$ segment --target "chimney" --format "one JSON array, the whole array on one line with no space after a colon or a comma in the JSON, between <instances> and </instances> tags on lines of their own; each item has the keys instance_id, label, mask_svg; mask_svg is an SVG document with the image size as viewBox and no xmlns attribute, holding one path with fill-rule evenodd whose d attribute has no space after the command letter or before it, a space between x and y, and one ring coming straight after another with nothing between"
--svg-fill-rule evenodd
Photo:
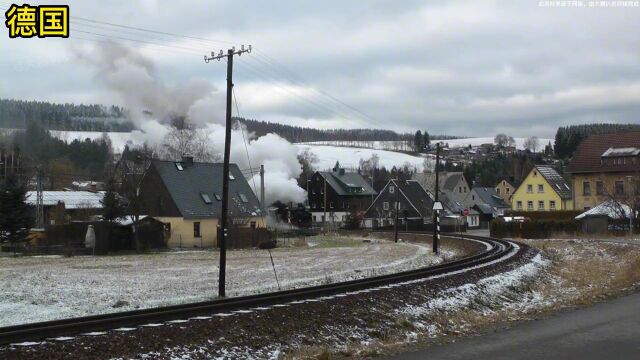
<instances>
[{"instance_id":1,"label":"chimney","mask_svg":"<svg viewBox=\"0 0 640 360\"><path fill-rule=\"evenodd\" d=\"M340 168L338 171L339 175L345 175L345 170L344 168Z\"/></svg>"},{"instance_id":2,"label":"chimney","mask_svg":"<svg viewBox=\"0 0 640 360\"><path fill-rule=\"evenodd\" d=\"M183 155L182 158L182 162L184 167L187 167L193 165L194 160L192 155Z\"/></svg>"}]
</instances>

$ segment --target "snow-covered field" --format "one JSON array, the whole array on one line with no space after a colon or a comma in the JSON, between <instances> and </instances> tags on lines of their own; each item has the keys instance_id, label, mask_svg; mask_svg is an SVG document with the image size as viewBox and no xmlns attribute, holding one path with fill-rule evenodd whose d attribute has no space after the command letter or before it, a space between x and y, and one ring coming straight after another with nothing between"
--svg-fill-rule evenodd
<instances>
[{"instance_id":1,"label":"snow-covered field","mask_svg":"<svg viewBox=\"0 0 640 360\"><path fill-rule=\"evenodd\" d=\"M296 144L301 153L307 149L318 157L318 162L314 165L316 169L323 170L332 168L338 160L342 166L349 168L358 168L360 160L369 160L375 153L379 158L379 166L383 166L390 170L394 166L398 167L402 166L406 163L420 171L424 170L423 169L426 156L415 156L398 152L365 148L319 145ZM436 162L429 157L429 164Z\"/></svg>"},{"instance_id":2,"label":"snow-covered field","mask_svg":"<svg viewBox=\"0 0 640 360\"><path fill-rule=\"evenodd\" d=\"M455 139L447 140L443 140L443 142L448 144L450 148L461 147L467 147L468 145L475 146L479 146L483 144L494 144L494 137L479 137L477 138ZM544 146L551 142L552 146L555 140L547 138L538 138L539 143L536 151L544 151ZM527 139L519 137L520 138L514 138L516 144L516 148L521 150L524 149L524 143Z\"/></svg>"},{"instance_id":3,"label":"snow-covered field","mask_svg":"<svg viewBox=\"0 0 640 360\"><path fill-rule=\"evenodd\" d=\"M36 257L0 258L0 326L135 309L211 299L217 295L218 253L211 251L184 251L154 254L67 258L52 256ZM430 255L430 250L423 246L405 243L396 244L381 239L365 244L359 239L340 241L308 240L309 247L284 248L271 250L281 288L288 288L316 285L372 276L416 268L440 262L443 258ZM227 296L236 296L278 290L268 252L264 250L240 250L228 252ZM449 251L445 251L444 257L456 255Z\"/></svg>"},{"instance_id":4,"label":"snow-covered field","mask_svg":"<svg viewBox=\"0 0 640 360\"><path fill-rule=\"evenodd\" d=\"M403 151L411 151L408 145L405 141L317 141L313 142L300 143L297 145L326 145L339 146L360 147L380 150ZM494 144L494 137L477 137L475 138L466 138L443 140L439 140L443 143L448 144L450 148L468 147L470 145L474 147L484 144ZM550 142L553 144L555 140L548 138L539 138L539 147L536 151L542 151L546 145ZM523 150L526 138L522 137L514 138L517 149Z\"/></svg>"}]
</instances>

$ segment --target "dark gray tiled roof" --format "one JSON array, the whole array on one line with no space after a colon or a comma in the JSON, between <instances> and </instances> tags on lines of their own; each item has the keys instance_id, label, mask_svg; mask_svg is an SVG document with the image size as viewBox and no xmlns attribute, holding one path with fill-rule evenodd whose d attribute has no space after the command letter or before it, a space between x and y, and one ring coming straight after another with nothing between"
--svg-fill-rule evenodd
<instances>
[{"instance_id":1,"label":"dark gray tiled roof","mask_svg":"<svg viewBox=\"0 0 640 360\"><path fill-rule=\"evenodd\" d=\"M445 209L445 213L459 215L466 207L461 201L457 201L457 195L451 191L446 190L439 193L439 201L442 202L443 206ZM475 210L468 207L470 215L476 215L479 213Z\"/></svg>"},{"instance_id":2,"label":"dark gray tiled roof","mask_svg":"<svg viewBox=\"0 0 640 360\"><path fill-rule=\"evenodd\" d=\"M368 196L377 195L377 193L365 179L360 174L353 172L344 172L339 171L325 172L318 172L322 177L326 179L328 185L334 189L339 196Z\"/></svg>"},{"instance_id":3,"label":"dark gray tiled roof","mask_svg":"<svg viewBox=\"0 0 640 360\"><path fill-rule=\"evenodd\" d=\"M475 200L476 204L480 205L483 203L491 207L500 208L510 208L510 206L506 204L502 198L496 192L495 188L489 187L475 187L472 189L475 193L480 198Z\"/></svg>"},{"instance_id":4,"label":"dark gray tiled roof","mask_svg":"<svg viewBox=\"0 0 640 360\"><path fill-rule=\"evenodd\" d=\"M439 191L453 191L458 182L463 178L463 172L439 172L439 184L440 182ZM412 179L417 181L427 190L431 192L435 192L435 173L431 172L426 173L415 173L412 177Z\"/></svg>"},{"instance_id":5,"label":"dark gray tiled roof","mask_svg":"<svg viewBox=\"0 0 640 360\"><path fill-rule=\"evenodd\" d=\"M572 192L571 188L567 182L552 166L546 165L536 165L535 168L547 181L555 192L563 199L572 199Z\"/></svg>"},{"instance_id":6,"label":"dark gray tiled roof","mask_svg":"<svg viewBox=\"0 0 640 360\"><path fill-rule=\"evenodd\" d=\"M222 185L223 163L199 163L195 162L189 165L185 163L179 163L167 161L154 161L153 164L179 210L184 218L219 218L222 202L216 199L222 196ZM236 164L230 164L230 176L234 179L229 182L229 202L230 216L242 217L259 216L261 212L259 201ZM211 201L210 205L205 203L202 194L206 194ZM179 171L176 164L181 164L183 171Z\"/></svg>"}]
</instances>

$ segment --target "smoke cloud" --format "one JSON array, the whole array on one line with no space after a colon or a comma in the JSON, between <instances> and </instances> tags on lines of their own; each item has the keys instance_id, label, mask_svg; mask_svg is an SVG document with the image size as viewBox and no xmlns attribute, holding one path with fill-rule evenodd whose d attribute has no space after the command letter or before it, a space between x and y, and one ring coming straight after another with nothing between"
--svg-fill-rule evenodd
<instances>
[{"instance_id":1,"label":"smoke cloud","mask_svg":"<svg viewBox=\"0 0 640 360\"><path fill-rule=\"evenodd\" d=\"M152 61L135 50L116 43L109 43L87 50L76 49L76 54L82 61L95 69L97 78L120 97L122 104L130 110L132 120L138 129L132 133L132 140L138 144L146 143L152 147L161 148L168 135L175 129L171 126L176 118L183 118L194 127L192 131L198 132L199 138L208 140L198 145L204 146L217 158L221 158L224 148L225 96L206 80L198 78L190 79L184 83L170 86L162 82ZM269 204L277 200L300 202L304 199L305 193L297 184L296 178L302 170L297 158L297 148L286 140L275 134L270 134L257 138L247 133L241 124L232 130L231 161L238 164L241 169L256 168L263 164L265 168L265 199ZM252 188L255 180L257 196L260 196L260 180L257 174L249 181Z\"/></svg>"}]
</instances>

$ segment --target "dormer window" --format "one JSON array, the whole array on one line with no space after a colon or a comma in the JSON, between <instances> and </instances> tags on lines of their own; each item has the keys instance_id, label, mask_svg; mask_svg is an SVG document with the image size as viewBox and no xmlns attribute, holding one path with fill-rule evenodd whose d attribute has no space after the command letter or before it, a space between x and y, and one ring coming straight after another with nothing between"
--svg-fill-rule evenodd
<instances>
[{"instance_id":1,"label":"dormer window","mask_svg":"<svg viewBox=\"0 0 640 360\"><path fill-rule=\"evenodd\" d=\"M206 204L210 204L212 203L211 199L208 194L204 193L199 194L205 203Z\"/></svg>"},{"instance_id":2,"label":"dormer window","mask_svg":"<svg viewBox=\"0 0 640 360\"><path fill-rule=\"evenodd\" d=\"M389 193L392 194L395 192L395 186L391 185L389 187Z\"/></svg>"}]
</instances>

